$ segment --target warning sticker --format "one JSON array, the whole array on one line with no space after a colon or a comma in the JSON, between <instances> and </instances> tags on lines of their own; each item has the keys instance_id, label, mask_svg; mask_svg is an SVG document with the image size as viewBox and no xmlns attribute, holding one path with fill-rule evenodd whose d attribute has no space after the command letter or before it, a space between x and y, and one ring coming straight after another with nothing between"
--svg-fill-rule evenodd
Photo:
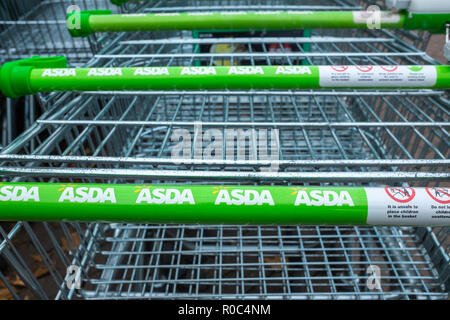
<instances>
[{"instance_id":1,"label":"warning sticker","mask_svg":"<svg viewBox=\"0 0 450 320\"><path fill-rule=\"evenodd\" d=\"M424 188L396 187L388 187L384 188L365 188L368 202L368 212L367 223L377 225L420 225L424 226L441 225L448 225L450 222L450 205L446 204L441 204L430 196L430 192L435 196L434 189ZM449 196L438 191L439 199Z\"/></svg>"},{"instance_id":2,"label":"warning sticker","mask_svg":"<svg viewBox=\"0 0 450 320\"><path fill-rule=\"evenodd\" d=\"M354 66L359 70L357 71L364 72L369 72L373 70L373 66L369 65L365 66Z\"/></svg>"},{"instance_id":3,"label":"warning sticker","mask_svg":"<svg viewBox=\"0 0 450 320\"><path fill-rule=\"evenodd\" d=\"M320 86L323 87L393 87L397 86L406 87L431 87L435 85L437 80L437 72L435 66L379 66L365 65L363 66L319 66Z\"/></svg>"},{"instance_id":4,"label":"warning sticker","mask_svg":"<svg viewBox=\"0 0 450 320\"><path fill-rule=\"evenodd\" d=\"M348 70L349 66L330 66L334 71L339 72L339 73L344 72Z\"/></svg>"},{"instance_id":5,"label":"warning sticker","mask_svg":"<svg viewBox=\"0 0 450 320\"><path fill-rule=\"evenodd\" d=\"M397 70L399 66L380 66L380 68L387 72L393 72Z\"/></svg>"},{"instance_id":6,"label":"warning sticker","mask_svg":"<svg viewBox=\"0 0 450 320\"><path fill-rule=\"evenodd\" d=\"M438 203L443 204L449 204L450 202L450 190L446 188L442 187L439 187L435 188L426 188L427 193L431 196L430 197Z\"/></svg>"},{"instance_id":7,"label":"warning sticker","mask_svg":"<svg viewBox=\"0 0 450 320\"><path fill-rule=\"evenodd\" d=\"M385 190L388 195L395 201L401 203L405 203L409 202L413 199L415 195L415 191L413 188L397 187L386 187Z\"/></svg>"}]
</instances>

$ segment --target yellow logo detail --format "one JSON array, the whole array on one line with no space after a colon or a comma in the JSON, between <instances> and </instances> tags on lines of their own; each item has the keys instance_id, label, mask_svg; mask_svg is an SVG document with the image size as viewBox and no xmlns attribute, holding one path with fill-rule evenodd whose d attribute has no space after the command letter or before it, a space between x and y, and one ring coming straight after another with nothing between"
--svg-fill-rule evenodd
<instances>
[{"instance_id":1,"label":"yellow logo detail","mask_svg":"<svg viewBox=\"0 0 450 320\"><path fill-rule=\"evenodd\" d=\"M138 185L136 190L133 192L137 193L140 192L144 189L149 189L153 187L150 185L141 185L143 186Z\"/></svg>"},{"instance_id":2,"label":"yellow logo detail","mask_svg":"<svg viewBox=\"0 0 450 320\"><path fill-rule=\"evenodd\" d=\"M303 190L307 190L307 188L305 187L293 187L289 189L294 190L291 193L291 195L297 195L298 191Z\"/></svg>"},{"instance_id":3,"label":"yellow logo detail","mask_svg":"<svg viewBox=\"0 0 450 320\"><path fill-rule=\"evenodd\" d=\"M75 187L79 185L76 184L61 184L61 187L63 188L58 189L58 192L63 192L61 191L65 190L65 188L70 187Z\"/></svg>"},{"instance_id":4,"label":"yellow logo detail","mask_svg":"<svg viewBox=\"0 0 450 320\"><path fill-rule=\"evenodd\" d=\"M220 190L229 189L229 187L220 186L218 187L213 187L213 190L215 190L211 193L214 194L218 194Z\"/></svg>"}]
</instances>

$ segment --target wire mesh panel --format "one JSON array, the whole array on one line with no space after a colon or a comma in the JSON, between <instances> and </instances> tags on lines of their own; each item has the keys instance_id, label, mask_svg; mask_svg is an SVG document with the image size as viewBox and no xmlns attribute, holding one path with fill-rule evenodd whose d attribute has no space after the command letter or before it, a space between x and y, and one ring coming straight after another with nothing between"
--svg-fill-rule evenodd
<instances>
[{"instance_id":1,"label":"wire mesh panel","mask_svg":"<svg viewBox=\"0 0 450 320\"><path fill-rule=\"evenodd\" d=\"M1 151L0 160L5 181L56 182L63 188L81 183L131 183L140 186L166 184L288 185L294 189L306 186L423 186L448 188L448 182L435 174L448 171L449 144L448 139L449 103L447 93L439 90L268 90L217 91L68 92L39 95L40 105L45 112L30 128ZM0 272L0 278L14 298L23 298L28 294L38 298L129 299L167 298L312 299L447 299L450 281L448 228L316 226L164 225L117 223L19 223L2 226L0 252L9 269ZM300 66L317 65L424 65L436 62L405 39L387 30L312 30L308 33L272 35L248 34L237 36L204 32L144 32L103 35L99 51L87 65L91 67L162 66L205 67L209 66L272 65ZM32 238L37 260L41 259L53 285L51 293L40 287L43 281L37 276L34 261L20 261L23 254L17 243L21 236ZM275 132L277 153L268 159L252 148L252 140ZM359 5L346 1L315 1L304 5L318 5L355 10ZM81 266L78 276L82 282L78 290L65 284L71 277L65 270L70 265ZM179 153L180 131L195 141L187 151ZM212 141L225 146L223 152L204 154ZM16 278L32 288L29 292L17 290L14 285ZM275 159L279 167L267 178L263 173ZM226 152L226 139L230 133L234 134L231 154ZM170 7L144 6L135 10L175 10ZM373 272L379 270L382 285L373 287ZM41 228L49 241L33 236ZM237 144L236 135L244 137L241 145ZM279 2L287 8L297 3ZM173 162L174 152L178 160L182 156L182 162ZM49 242L49 250L40 247ZM183 2L175 8L182 11Z\"/></svg>"},{"instance_id":2,"label":"wire mesh panel","mask_svg":"<svg viewBox=\"0 0 450 320\"><path fill-rule=\"evenodd\" d=\"M68 7L76 5L80 10L109 9L118 10L117 7L111 5L110 1L104 0L99 1L87 0L72 1L62 0L29 0L25 1L5 0L0 3L0 63L9 60L27 58L33 55L45 56L64 55L76 61L86 61L92 57L91 48L87 40L79 39L72 39L67 30L65 17L67 13Z\"/></svg>"},{"instance_id":3,"label":"wire mesh panel","mask_svg":"<svg viewBox=\"0 0 450 320\"><path fill-rule=\"evenodd\" d=\"M67 291L67 284L64 280L67 274L67 268L73 264L81 267L87 261L80 259L86 252L92 250L100 230L98 225L91 225L72 223L39 223L19 222L15 223L0 223L0 237L1 241L0 248L0 300L19 299L25 300L34 299L53 299L57 297L61 299L68 299L73 296Z\"/></svg>"},{"instance_id":4,"label":"wire mesh panel","mask_svg":"<svg viewBox=\"0 0 450 320\"><path fill-rule=\"evenodd\" d=\"M65 17L68 8L76 6L81 10L111 8L115 13L119 9L106 0L99 1L87 0L74 1L58 0L29 0L25 1L5 0L0 3L0 64L11 60L27 58L37 55L44 56L64 55L71 59L72 63L79 63L88 61L92 56L92 47L86 39L73 39L67 30ZM39 106L35 105L34 98L30 97L26 99L12 100L6 99L0 94L0 119L1 125L0 148L8 144L33 122L35 118L41 114Z\"/></svg>"},{"instance_id":5,"label":"wire mesh panel","mask_svg":"<svg viewBox=\"0 0 450 320\"><path fill-rule=\"evenodd\" d=\"M269 298L282 299L338 299L446 298L445 288L435 270L424 260L417 243L417 236L413 230L399 230L394 228L310 227L257 227L223 226L219 227L130 225L114 226L117 233L105 239L111 245L111 249L103 252L107 262L95 263L95 268L103 271L103 277L91 279L90 288L81 294L86 298L228 298L251 299ZM368 271L373 264L379 266L384 285L378 290L369 291L366 284Z\"/></svg>"},{"instance_id":6,"label":"wire mesh panel","mask_svg":"<svg viewBox=\"0 0 450 320\"><path fill-rule=\"evenodd\" d=\"M10 99L0 96L0 126L1 130L0 135L0 149L7 145L33 123L42 110L41 105L37 103L35 97L31 96L21 99Z\"/></svg>"}]
</instances>

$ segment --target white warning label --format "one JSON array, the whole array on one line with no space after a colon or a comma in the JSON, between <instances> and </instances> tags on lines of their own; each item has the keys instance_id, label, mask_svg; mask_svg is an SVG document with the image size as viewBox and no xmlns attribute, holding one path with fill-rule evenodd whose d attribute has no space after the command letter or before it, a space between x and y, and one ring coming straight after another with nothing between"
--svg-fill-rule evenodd
<instances>
[{"instance_id":1,"label":"white warning label","mask_svg":"<svg viewBox=\"0 0 450 320\"><path fill-rule=\"evenodd\" d=\"M435 85L437 80L437 72L435 66L380 66L364 65L362 66L319 66L320 87L325 87L413 87L431 87Z\"/></svg>"},{"instance_id":2,"label":"white warning label","mask_svg":"<svg viewBox=\"0 0 450 320\"><path fill-rule=\"evenodd\" d=\"M435 201L440 204L450 204L450 191L448 188L442 187L438 187L434 188L426 188L426 190L430 197Z\"/></svg>"},{"instance_id":3,"label":"white warning label","mask_svg":"<svg viewBox=\"0 0 450 320\"><path fill-rule=\"evenodd\" d=\"M393 13L385 11L354 11L353 14L353 19L355 24L366 24L369 20L374 18L374 16L378 15L379 17L380 23L398 23L400 20L400 15L396 13Z\"/></svg>"},{"instance_id":4,"label":"white warning label","mask_svg":"<svg viewBox=\"0 0 450 320\"><path fill-rule=\"evenodd\" d=\"M422 188L400 187L387 187L383 188L365 188L368 204L368 214L367 223L377 225L413 225L442 226L450 224L450 203L447 189L443 188Z\"/></svg>"}]
</instances>

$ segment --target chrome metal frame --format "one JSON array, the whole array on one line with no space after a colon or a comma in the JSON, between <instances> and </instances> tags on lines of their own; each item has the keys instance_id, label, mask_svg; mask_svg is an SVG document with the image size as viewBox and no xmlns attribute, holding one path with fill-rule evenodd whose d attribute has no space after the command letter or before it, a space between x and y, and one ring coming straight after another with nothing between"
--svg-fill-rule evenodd
<instances>
[{"instance_id":1,"label":"chrome metal frame","mask_svg":"<svg viewBox=\"0 0 450 320\"><path fill-rule=\"evenodd\" d=\"M436 90L229 91L219 90L212 92L194 91L52 93L39 96L39 105L45 112L27 131L0 151L0 169L5 181L29 181L67 183L177 183L188 180L193 184L248 184L377 186L387 184L422 186L448 186L450 105L447 92ZM19 222L0 229L0 256L7 260L12 269L32 290L37 298L132 299L188 298L285 299L447 299L450 286L449 228L278 226L229 226L84 223L34 224ZM244 58L251 64L432 64L437 62L414 45L415 34L383 30L327 31L312 31L312 37L299 37L230 39L226 38L194 39L190 32L129 33L95 35L89 40L96 53L87 66L155 66L237 64ZM280 149L279 172L259 172L269 162L263 159L198 159L192 154L180 164L170 157L174 143L170 138L174 129L183 128L194 134L194 125L200 122L206 128L213 128L222 132L228 128L251 129L261 127L279 130ZM54 281L53 295L43 289L17 244L20 235L29 238ZM81 290L67 288L65 269L70 263L81 267ZM180 4L172 1L146 2L134 10L167 11ZM367 287L368 268L376 264L381 270L381 288L373 291ZM230 45L230 53L197 53L198 46L205 43ZM326 0L317 5L357 8L351 1ZM35 238L35 229L44 227L50 240ZM299 49L296 53L284 50L282 43L291 43ZM269 52L268 45L277 42L282 52ZM11 281L0 270L0 280L12 287ZM263 1L244 1L242 5L261 5ZM14 298L23 298L20 293L14 293ZM52 256L41 248L46 245ZM262 46L256 53L255 45Z\"/></svg>"}]
</instances>

